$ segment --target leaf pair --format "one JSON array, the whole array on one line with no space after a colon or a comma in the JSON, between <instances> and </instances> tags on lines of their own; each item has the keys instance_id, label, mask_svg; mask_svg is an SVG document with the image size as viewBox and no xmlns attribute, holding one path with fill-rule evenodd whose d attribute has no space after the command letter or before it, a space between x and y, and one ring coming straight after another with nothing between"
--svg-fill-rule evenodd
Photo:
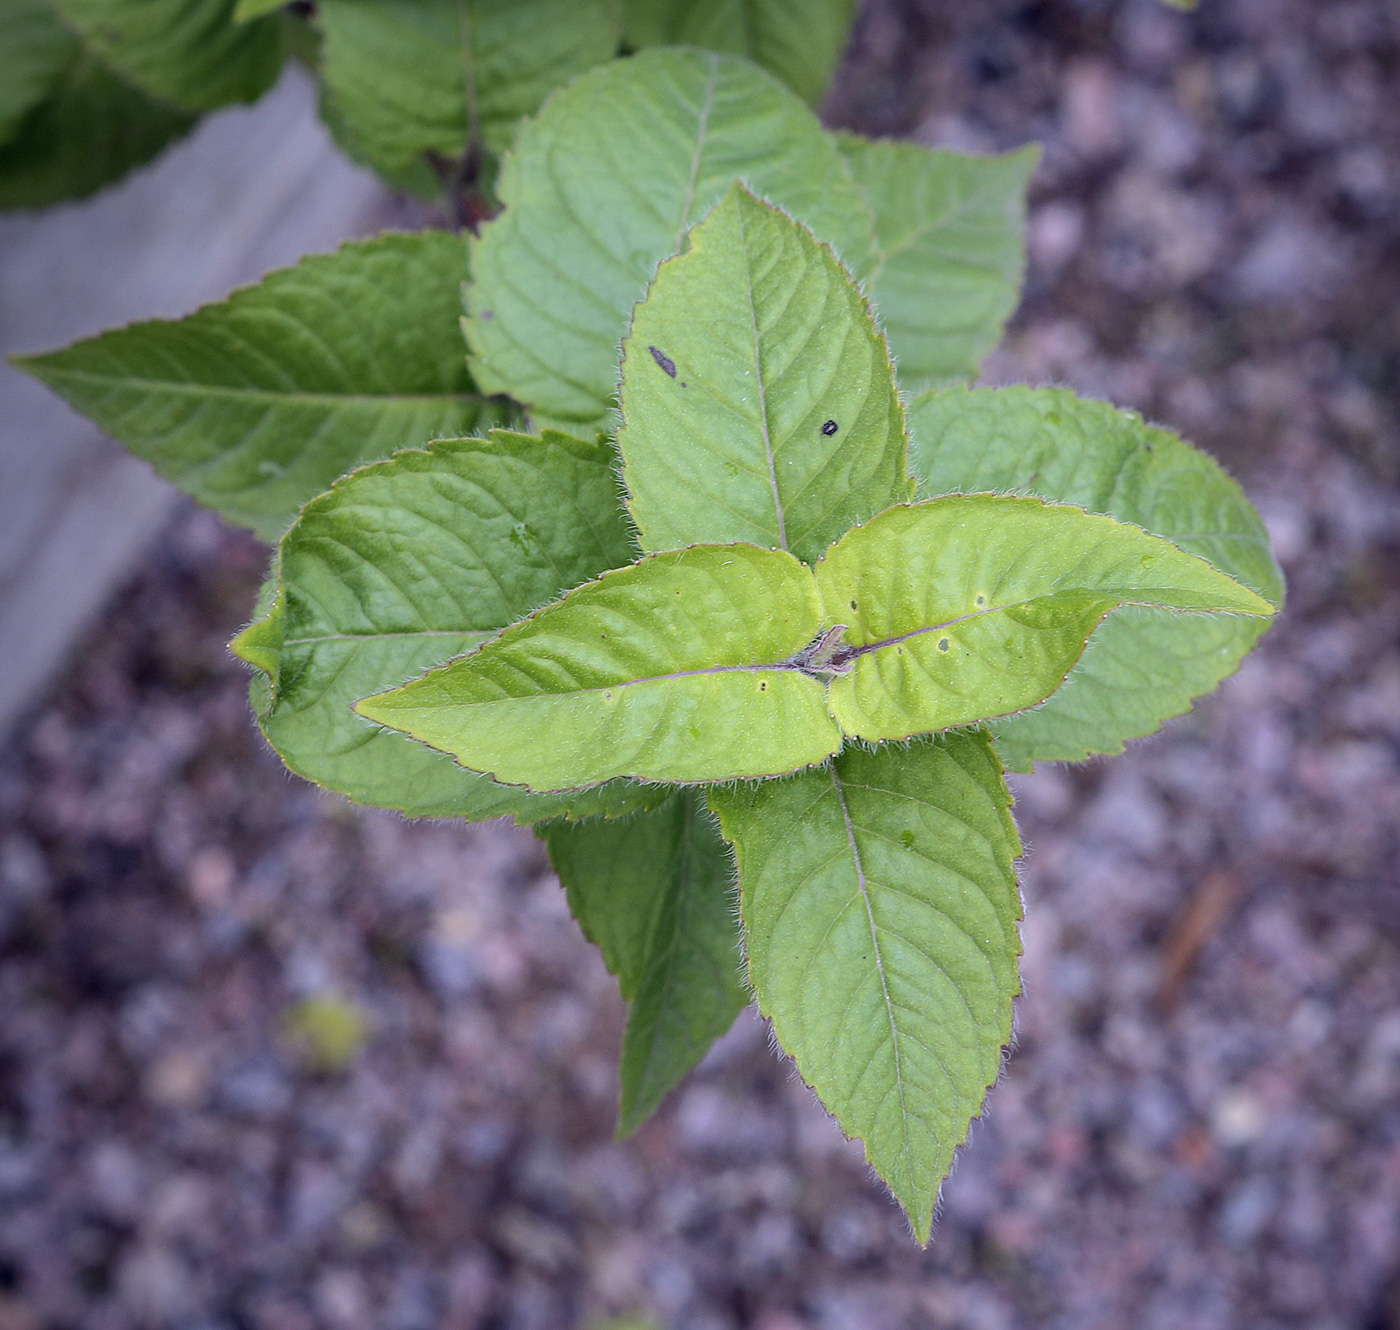
<instances>
[{"instance_id":1,"label":"leaf pair","mask_svg":"<svg viewBox=\"0 0 1400 1330\"><path fill-rule=\"evenodd\" d=\"M1081 510L1010 497L951 496L888 511L842 538L810 571L789 553L742 544L698 547L649 557L578 589L460 660L358 706L359 713L450 753L465 767L538 790L576 789L620 777L662 782L700 783L781 775L832 757L847 737L879 742L971 724L1034 706L1059 687L1105 613L1119 605L1269 615L1268 603L1199 559L1148 533ZM847 640L820 662L803 653L841 625Z\"/></svg>"}]
</instances>

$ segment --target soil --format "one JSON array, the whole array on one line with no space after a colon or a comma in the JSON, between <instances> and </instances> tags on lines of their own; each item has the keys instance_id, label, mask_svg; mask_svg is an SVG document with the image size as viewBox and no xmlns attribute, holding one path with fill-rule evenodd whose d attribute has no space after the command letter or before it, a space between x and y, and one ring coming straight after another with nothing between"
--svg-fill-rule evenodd
<instances>
[{"instance_id":1,"label":"soil","mask_svg":"<svg viewBox=\"0 0 1400 1330\"><path fill-rule=\"evenodd\" d=\"M351 807L287 776L250 724L244 674L223 645L246 618L266 557L257 542L187 508L44 705L0 756L0 1330L564 1330L631 1313L680 1330L1396 1330L1400 1312L1400 10L1382 0L1207 0L1192 14L1148 0L868 4L827 112L831 122L975 151L1046 143L1033 197L1028 297L988 378L1074 385L1177 427L1227 460L1260 503L1291 581L1284 619L1222 692L1122 757L1015 780L1026 843L1025 985L1014 1052L946 1187L932 1246L919 1251L880 1187L748 1013L651 1122L624 1144L611 1139L622 1004L528 831L408 822Z\"/></svg>"}]
</instances>

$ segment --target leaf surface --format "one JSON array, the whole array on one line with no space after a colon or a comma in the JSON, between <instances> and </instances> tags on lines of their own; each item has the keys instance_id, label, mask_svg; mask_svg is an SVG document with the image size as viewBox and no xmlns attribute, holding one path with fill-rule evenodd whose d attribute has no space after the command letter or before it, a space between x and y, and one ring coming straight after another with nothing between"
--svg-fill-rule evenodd
<instances>
[{"instance_id":1,"label":"leaf surface","mask_svg":"<svg viewBox=\"0 0 1400 1330\"><path fill-rule=\"evenodd\" d=\"M233 17L235 22L244 23L264 16L284 7L289 0L237 0L234 9Z\"/></svg>"},{"instance_id":2,"label":"leaf surface","mask_svg":"<svg viewBox=\"0 0 1400 1330\"><path fill-rule=\"evenodd\" d=\"M599 947L631 1008L622 1050L619 1136L634 1131L727 1028L750 999L741 977L742 951L732 886L733 873L729 851L699 793L682 790L654 810L623 820L547 824L540 829L573 911L586 935Z\"/></svg>"},{"instance_id":3,"label":"leaf surface","mask_svg":"<svg viewBox=\"0 0 1400 1330\"><path fill-rule=\"evenodd\" d=\"M246 23L234 22L235 0L52 0L61 16L106 63L150 94L193 110L211 109L230 102L255 100L275 82L285 55L285 33L279 17L272 16Z\"/></svg>"},{"instance_id":4,"label":"leaf surface","mask_svg":"<svg viewBox=\"0 0 1400 1330\"><path fill-rule=\"evenodd\" d=\"M1148 425L1139 416L1056 389L1003 388L929 393L910 407L913 469L922 477L920 494L989 490L1022 492L1108 514L1141 526L1206 559L1277 606L1283 604L1283 582L1261 520L1237 484L1210 458L1168 431ZM1063 687L1038 709L996 722L993 728L1004 760L1015 769L1029 771L1032 761L1077 761L1093 754L1120 753L1127 739L1150 734L1232 673L1269 625L1268 620L1230 616L1189 617L1127 606L1110 614L1091 639L1083 658Z\"/></svg>"},{"instance_id":5,"label":"leaf surface","mask_svg":"<svg viewBox=\"0 0 1400 1330\"><path fill-rule=\"evenodd\" d=\"M1039 499L992 495L951 495L889 510L836 543L815 568L828 623L849 625L831 689L831 710L847 735L873 741L903 738L1021 711L1053 694L1080 657L1090 635L1109 610L1126 603L1190 612L1271 615L1273 606L1202 559L1140 529L1078 508L1045 504Z\"/></svg>"},{"instance_id":6,"label":"leaf surface","mask_svg":"<svg viewBox=\"0 0 1400 1330\"><path fill-rule=\"evenodd\" d=\"M622 379L623 426L618 435L630 508L645 549L662 550L697 542L745 541L787 549L809 563L850 526L907 497L905 424L886 348L859 290L832 251L790 218L737 185L693 231L688 251L663 263L624 344Z\"/></svg>"},{"instance_id":7,"label":"leaf surface","mask_svg":"<svg viewBox=\"0 0 1400 1330\"><path fill-rule=\"evenodd\" d=\"M491 817L512 814L525 822L569 812L577 817L648 805L663 796L639 787L609 786L572 800L529 794L460 768L451 758L354 715L354 702L465 652L560 593L632 557L606 446L552 433L539 438L496 430L489 440L445 440L358 471L310 503L282 541L264 614L234 642L234 652L262 671L255 683L255 707L268 740L293 771L360 803L396 809L412 816Z\"/></svg>"},{"instance_id":8,"label":"leaf surface","mask_svg":"<svg viewBox=\"0 0 1400 1330\"><path fill-rule=\"evenodd\" d=\"M611 0L322 0L317 12L324 35L323 74L330 96L354 139L377 169L404 172L426 151L453 158L462 156L473 141L497 152L511 145L519 117L535 112L550 92L582 71L611 57L619 44L617 21Z\"/></svg>"},{"instance_id":9,"label":"leaf surface","mask_svg":"<svg viewBox=\"0 0 1400 1330\"><path fill-rule=\"evenodd\" d=\"M0 209L44 207L63 200L85 197L146 162L193 126L196 116L151 99L85 52L69 65L47 97L24 116L7 142L0 146Z\"/></svg>"},{"instance_id":10,"label":"leaf surface","mask_svg":"<svg viewBox=\"0 0 1400 1330\"><path fill-rule=\"evenodd\" d=\"M525 122L500 174L499 194L506 207L474 243L466 329L478 381L489 391L507 393L548 417L605 425L617 385L617 347L660 261L679 251L691 226L710 211L737 179L808 225L858 272L874 258L871 216L832 141L806 106L778 81L741 58L688 50L654 49L591 71L552 98L536 119Z\"/></svg>"},{"instance_id":11,"label":"leaf surface","mask_svg":"<svg viewBox=\"0 0 1400 1330\"><path fill-rule=\"evenodd\" d=\"M629 44L636 49L654 45L687 45L747 57L774 73L808 103L818 103L844 50L855 10L854 0L623 0L623 29Z\"/></svg>"},{"instance_id":12,"label":"leaf surface","mask_svg":"<svg viewBox=\"0 0 1400 1330\"><path fill-rule=\"evenodd\" d=\"M788 553L745 545L709 545L653 556L609 573L513 626L478 651L403 687L363 701L359 713L452 754L465 766L537 790L577 788L617 777L684 783L780 774L823 759L840 748L840 733L827 711L824 687L790 662L815 636L820 612L811 572Z\"/></svg>"},{"instance_id":13,"label":"leaf surface","mask_svg":"<svg viewBox=\"0 0 1400 1330\"><path fill-rule=\"evenodd\" d=\"M333 255L311 256L181 320L137 323L47 354L19 358L16 363L39 378L200 502L274 540L302 505L354 466L436 437L462 435L502 421L505 409L476 393L464 365L458 328L459 286L467 271L462 240L443 232L423 232L349 244Z\"/></svg>"},{"instance_id":14,"label":"leaf surface","mask_svg":"<svg viewBox=\"0 0 1400 1330\"><path fill-rule=\"evenodd\" d=\"M1025 264L1026 187L1040 156L1035 145L999 156L977 156L927 148L910 142L875 141L844 133L836 139L874 215L879 256L866 281L898 367L901 386L906 390L975 377L984 356L993 349L1018 301Z\"/></svg>"},{"instance_id":15,"label":"leaf surface","mask_svg":"<svg viewBox=\"0 0 1400 1330\"><path fill-rule=\"evenodd\" d=\"M67 68L78 58L81 48L76 38L62 25L48 0L4 0L0 5L0 145L14 136L25 116L55 89Z\"/></svg>"},{"instance_id":16,"label":"leaf surface","mask_svg":"<svg viewBox=\"0 0 1400 1330\"><path fill-rule=\"evenodd\" d=\"M781 1044L847 1134L864 1141L867 1158L905 1209L919 1242L927 1242L937 1189L997 1073L1017 991L1020 905L1013 864L1020 851L999 762L984 731L876 749L849 748L831 765L784 780L708 792L737 858L750 983Z\"/></svg>"}]
</instances>

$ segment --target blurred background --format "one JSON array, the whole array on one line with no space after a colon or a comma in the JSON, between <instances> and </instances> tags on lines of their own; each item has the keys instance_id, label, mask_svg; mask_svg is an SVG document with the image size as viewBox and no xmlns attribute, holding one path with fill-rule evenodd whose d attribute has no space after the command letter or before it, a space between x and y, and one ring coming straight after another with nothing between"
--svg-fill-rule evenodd
<instances>
[{"instance_id":1,"label":"blurred background","mask_svg":"<svg viewBox=\"0 0 1400 1330\"><path fill-rule=\"evenodd\" d=\"M293 781L254 733L243 672L224 647L248 616L267 551L165 490L33 386L5 372L0 625L8 738L0 749L0 1330L562 1330L656 1326L687 1330L1395 1330L1400 1327L1400 5L1390 0L1207 0L1192 14L1147 0L867 0L825 111L830 124L973 151L1046 144L1032 197L1027 298L987 379L1062 384L1139 409L1217 453L1260 505L1291 583L1287 614L1222 692L1121 758L1015 780L1025 841L1025 981L1015 1050L945 1189L932 1247L916 1250L897 1211L748 1013L652 1122L622 1145L611 1140L622 1005L529 832L498 825L405 824ZM160 162L87 203L0 220L0 335L7 350L38 349L137 315L173 314L346 234L431 221L334 156L294 73L264 104L215 116Z\"/></svg>"}]
</instances>

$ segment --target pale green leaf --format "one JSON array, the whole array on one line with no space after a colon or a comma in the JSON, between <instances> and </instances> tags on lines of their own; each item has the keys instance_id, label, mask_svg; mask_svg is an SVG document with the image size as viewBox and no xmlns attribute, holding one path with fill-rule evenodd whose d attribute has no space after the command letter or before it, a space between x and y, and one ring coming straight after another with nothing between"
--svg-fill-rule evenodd
<instances>
[{"instance_id":1,"label":"pale green leaf","mask_svg":"<svg viewBox=\"0 0 1400 1330\"><path fill-rule=\"evenodd\" d=\"M638 49L654 45L686 45L748 57L773 73L809 103L819 102L846 45L855 9L854 0L622 0L623 31L630 46Z\"/></svg>"},{"instance_id":2,"label":"pale green leaf","mask_svg":"<svg viewBox=\"0 0 1400 1330\"><path fill-rule=\"evenodd\" d=\"M496 430L489 440L442 441L358 471L310 503L283 539L259 620L233 643L235 652L262 672L255 681L255 707L268 740L293 771L361 803L396 809L413 816L490 817L511 814L527 822L567 811L580 816L649 805L662 796L640 787L608 786L574 801L525 793L458 766L448 757L362 719L350 709L360 698L448 661L572 586L632 557L607 446L551 434L539 439Z\"/></svg>"},{"instance_id":3,"label":"pale green leaf","mask_svg":"<svg viewBox=\"0 0 1400 1330\"><path fill-rule=\"evenodd\" d=\"M834 145L801 99L745 59L690 50L653 49L592 71L550 100L537 119L525 122L502 171L498 190L506 209L474 241L467 332L478 382L491 391L507 393L549 418L606 425L617 385L619 343L661 260L681 250L689 227L710 211L737 179L812 228L818 238L830 242L857 274L874 259L871 216Z\"/></svg>"},{"instance_id":4,"label":"pale green leaf","mask_svg":"<svg viewBox=\"0 0 1400 1330\"><path fill-rule=\"evenodd\" d=\"M81 48L77 40L60 22L48 0L0 0L0 145L14 136L25 116L55 91L65 72L79 56Z\"/></svg>"},{"instance_id":5,"label":"pale green leaf","mask_svg":"<svg viewBox=\"0 0 1400 1330\"><path fill-rule=\"evenodd\" d=\"M453 159L464 155L472 144L499 152L511 144L519 117L535 112L553 89L615 54L619 34L612 0L322 0L317 10L324 37L322 73L335 109L370 162L389 173L406 171L426 152Z\"/></svg>"},{"instance_id":6,"label":"pale green leaf","mask_svg":"<svg viewBox=\"0 0 1400 1330\"><path fill-rule=\"evenodd\" d=\"M868 1160L906 1210L919 1242L928 1240L937 1189L998 1071L1018 984L1020 902L1013 867L1020 850L999 762L984 731L875 749L850 748L831 765L789 779L708 792L725 836L734 846L738 866L749 979L780 1043L848 1135L863 1140Z\"/></svg>"},{"instance_id":7,"label":"pale green leaf","mask_svg":"<svg viewBox=\"0 0 1400 1330\"><path fill-rule=\"evenodd\" d=\"M675 793L653 811L617 821L551 822L540 829L577 921L599 949L631 1007L622 1051L619 1135L626 1135L640 1125L731 1023L750 998L741 977L742 957L730 854L698 792Z\"/></svg>"},{"instance_id":8,"label":"pale green leaf","mask_svg":"<svg viewBox=\"0 0 1400 1330\"><path fill-rule=\"evenodd\" d=\"M91 56L83 53L68 68L49 97L24 117L13 137L0 148L0 209L44 207L63 200L85 197L150 160L194 125L196 117L148 97Z\"/></svg>"},{"instance_id":9,"label":"pale green leaf","mask_svg":"<svg viewBox=\"0 0 1400 1330\"><path fill-rule=\"evenodd\" d=\"M503 421L505 408L476 393L464 365L458 322L460 284L466 273L466 251L461 238L441 232L423 232L349 244L333 255L312 256L181 320L139 323L57 351L16 361L202 503L274 540L303 504L353 466L435 438L465 434Z\"/></svg>"},{"instance_id":10,"label":"pale green leaf","mask_svg":"<svg viewBox=\"0 0 1400 1330\"><path fill-rule=\"evenodd\" d=\"M996 345L1018 300L1025 263L1026 186L1040 156L1035 146L998 156L983 157L927 148L911 142L874 141L842 133L836 139L874 215L880 257L865 281L897 364L901 386L907 390L976 376L983 357Z\"/></svg>"},{"instance_id":11,"label":"pale green leaf","mask_svg":"<svg viewBox=\"0 0 1400 1330\"><path fill-rule=\"evenodd\" d=\"M748 545L709 545L653 556L608 574L519 623L474 653L407 685L361 702L359 713L454 755L464 766L539 790L573 789L616 777L686 783L780 774L822 760L840 748L840 733L826 709L825 688L791 661L813 639L820 621L816 587L809 570L789 554Z\"/></svg>"},{"instance_id":12,"label":"pale green leaf","mask_svg":"<svg viewBox=\"0 0 1400 1330\"><path fill-rule=\"evenodd\" d=\"M630 506L644 548L660 551L695 542L747 541L787 549L809 563L848 528L908 496L904 416L884 343L860 292L831 250L791 219L737 185L693 231L688 251L663 263L624 344L622 379L623 426L618 436Z\"/></svg>"},{"instance_id":13,"label":"pale green leaf","mask_svg":"<svg viewBox=\"0 0 1400 1330\"><path fill-rule=\"evenodd\" d=\"M255 100L274 83L285 57L285 30L277 15L240 24L233 17L235 0L52 0L61 16L105 62L150 94L194 110L210 109L230 102Z\"/></svg>"},{"instance_id":14,"label":"pale green leaf","mask_svg":"<svg viewBox=\"0 0 1400 1330\"><path fill-rule=\"evenodd\" d=\"M1109 610L1126 603L1196 613L1273 614L1273 606L1202 559L1138 528L1073 507L1049 505L1039 499L981 494L948 496L889 510L833 545L815 569L828 624L847 624L845 644L832 663L831 710L847 735L873 741L897 739L1023 711L1052 694L1081 656L1089 636Z\"/></svg>"},{"instance_id":15,"label":"pale green leaf","mask_svg":"<svg viewBox=\"0 0 1400 1330\"><path fill-rule=\"evenodd\" d=\"M1145 528L1206 559L1277 606L1283 603L1283 583L1261 520L1236 483L1211 459L1166 430L1147 425L1139 416L1056 389L1005 388L929 393L911 404L912 461L924 494L987 490L1023 492L1105 513ZM1072 761L1121 751L1126 740L1151 733L1233 672L1269 625L1268 620L1230 616L1186 617L1137 607L1114 611L1093 636L1078 668L1042 708L995 723L998 746L1010 766L1027 771L1034 760Z\"/></svg>"}]
</instances>

